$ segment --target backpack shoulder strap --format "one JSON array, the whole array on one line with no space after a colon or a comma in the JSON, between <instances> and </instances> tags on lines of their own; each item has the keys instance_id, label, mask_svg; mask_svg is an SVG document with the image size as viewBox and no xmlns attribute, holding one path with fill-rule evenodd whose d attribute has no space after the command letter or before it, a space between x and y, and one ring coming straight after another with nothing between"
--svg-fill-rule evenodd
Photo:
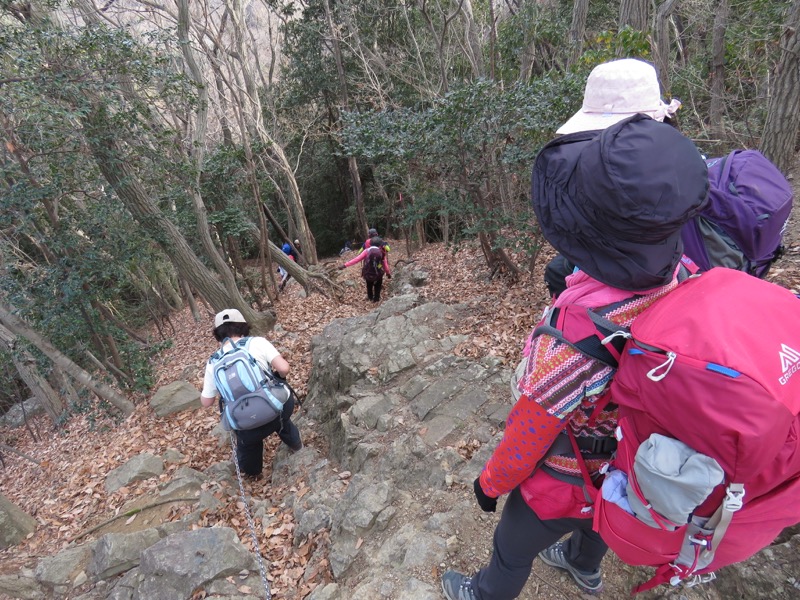
<instances>
[{"instance_id":1,"label":"backpack shoulder strap","mask_svg":"<svg viewBox=\"0 0 800 600\"><path fill-rule=\"evenodd\" d=\"M629 329L612 322L597 312L574 304L550 309L542 323L534 331L534 336L545 333L552 336L585 355L599 361L612 368L617 368L626 339L630 337ZM605 309L609 311L622 303L617 303Z\"/></svg>"}]
</instances>

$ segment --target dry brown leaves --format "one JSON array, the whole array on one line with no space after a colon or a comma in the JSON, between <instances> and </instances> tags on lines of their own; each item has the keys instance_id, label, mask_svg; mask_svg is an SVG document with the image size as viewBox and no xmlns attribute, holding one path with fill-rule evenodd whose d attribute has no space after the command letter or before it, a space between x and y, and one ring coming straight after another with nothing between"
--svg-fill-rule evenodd
<instances>
[{"instance_id":1,"label":"dry brown leaves","mask_svg":"<svg viewBox=\"0 0 800 600\"><path fill-rule=\"evenodd\" d=\"M186 412L161 419L155 417L145 398L138 398L136 411L120 425L98 411L93 418L76 414L62 429L54 431L43 418L32 423L40 439L36 440L24 429L0 429L0 441L40 462L40 466L6 452L4 468L0 469L0 492L37 519L39 527L29 538L12 549L0 552L1 573L15 572L22 566L34 566L38 557L53 554L89 528L121 512L122 507L172 478L174 471L184 465L201 471L213 463L230 459L230 448L219 448L210 433L218 418L211 409ZM406 261L405 267L429 272L429 284L418 291L428 300L467 305L466 318L453 320L451 333L465 334L468 339L455 350L458 355L479 358L492 355L513 367L529 332L548 301L540 270L514 283L501 274L491 280L479 247L467 244L456 251L432 244L408 256L402 242L393 242L391 262ZM301 498L308 490L301 484L271 486L269 468L280 441L273 437L266 441L265 479L245 482L247 496L270 500L273 519L257 532L260 552L267 558L274 598L302 598L331 577L327 559L310 559L325 554L329 544L326 532L314 535L293 547L293 515L283 501L289 493ZM358 267L332 273L346 288L342 304L318 294L301 299L298 284L289 285L274 306L282 331L270 338L292 365L290 381L302 397L306 393L311 361L310 348L312 336L320 333L332 319L363 314L375 307L367 302ZM210 334L213 312L204 306L205 321L197 324L186 309L149 331L150 340L160 340L159 330L172 339L172 346L154 358L158 386L185 378L200 388L205 361L216 345ZM162 454L171 447L187 456L182 464L170 464L159 478L132 484L109 495L105 490L106 474L140 452ZM235 528L244 544L253 548L239 495L220 495L221 509L204 514L198 526L226 525ZM769 278L792 288L800 287L800 247L795 227L789 235L789 250ZM305 443L322 450L326 442L317 431L303 431ZM473 442L464 442L457 450L468 458L475 449ZM190 509L176 506L169 518L178 519ZM394 292L394 281L386 279L384 299Z\"/></svg>"}]
</instances>

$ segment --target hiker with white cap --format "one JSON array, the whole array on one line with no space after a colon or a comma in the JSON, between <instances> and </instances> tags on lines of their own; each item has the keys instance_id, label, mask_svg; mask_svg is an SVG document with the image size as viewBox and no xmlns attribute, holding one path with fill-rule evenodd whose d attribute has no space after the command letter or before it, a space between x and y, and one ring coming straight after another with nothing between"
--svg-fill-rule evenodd
<instances>
[{"instance_id":1,"label":"hiker with white cap","mask_svg":"<svg viewBox=\"0 0 800 600\"><path fill-rule=\"evenodd\" d=\"M493 540L490 562L471 577L449 570L442 577L442 588L447 600L511 600L521 593L537 556L547 565L566 571L584 593L597 594L603 589L600 566L608 547L592 526L592 504L584 493L581 469L587 469L587 477L596 478L616 447L617 408L605 396L616 369L586 353L563 336L548 333L547 324L568 312L586 316L587 309L615 324L628 327L646 308L678 286L682 252L681 227L706 205L708 182L705 163L694 144L672 127L659 121L670 112L656 92L643 104L621 89L623 75L639 72L658 90L654 70L641 61L623 60L597 67L590 78L583 109L557 131L564 134L545 146L534 161L531 194L532 204L544 237L577 268L531 337L516 386L520 396L508 416L503 437L472 486L479 506L485 512L495 512L499 497L508 494Z\"/></svg>"},{"instance_id":2,"label":"hiker with white cap","mask_svg":"<svg viewBox=\"0 0 800 600\"><path fill-rule=\"evenodd\" d=\"M238 309L225 309L215 315L213 335L220 344L220 349L212 355L206 366L200 404L207 408L215 404L220 394L214 374L216 364L225 352L240 346L246 349L255 361L264 376L272 376L284 381L290 370L290 365L266 338L258 336L249 337L250 326ZM288 394L279 417L256 428L236 431L236 449L237 461L242 472L253 477L259 477L263 468L263 440L273 433L277 433L281 440L294 452L303 448L299 431L291 419L294 408L294 396Z\"/></svg>"}]
</instances>

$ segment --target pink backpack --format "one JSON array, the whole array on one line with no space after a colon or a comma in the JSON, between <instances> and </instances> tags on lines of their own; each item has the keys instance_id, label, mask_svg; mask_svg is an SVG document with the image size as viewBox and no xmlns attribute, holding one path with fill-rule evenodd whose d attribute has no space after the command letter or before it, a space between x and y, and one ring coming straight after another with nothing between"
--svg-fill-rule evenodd
<instances>
[{"instance_id":1,"label":"pink backpack","mask_svg":"<svg viewBox=\"0 0 800 600\"><path fill-rule=\"evenodd\" d=\"M630 331L609 332L593 319L596 337L619 358L619 366L610 387L610 400L619 406L618 448L601 490L595 488L582 464L587 490L594 499L594 528L625 563L656 567L655 577L634 589L634 594L664 583L693 585L713 578L713 570L748 558L771 543L785 527L800 523L800 301L790 291L736 270L717 268L690 278L646 309L634 322Z\"/></svg>"}]
</instances>

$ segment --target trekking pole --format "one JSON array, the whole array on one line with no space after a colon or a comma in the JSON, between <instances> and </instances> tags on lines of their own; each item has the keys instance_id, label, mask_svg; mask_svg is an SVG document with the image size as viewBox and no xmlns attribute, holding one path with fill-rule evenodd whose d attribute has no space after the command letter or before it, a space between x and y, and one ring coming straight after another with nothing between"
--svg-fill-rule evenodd
<instances>
[{"instance_id":1,"label":"trekking pole","mask_svg":"<svg viewBox=\"0 0 800 600\"><path fill-rule=\"evenodd\" d=\"M233 430L229 434L231 442L233 458L238 480L240 493L245 512L246 517L252 538L259 568L261 578L265 591L265 596L266 600L271 600L272 597L267 577L266 569L259 549L259 545L255 529L254 521L249 508L249 504L245 494L241 472L236 452L236 447Z\"/></svg>"}]
</instances>

